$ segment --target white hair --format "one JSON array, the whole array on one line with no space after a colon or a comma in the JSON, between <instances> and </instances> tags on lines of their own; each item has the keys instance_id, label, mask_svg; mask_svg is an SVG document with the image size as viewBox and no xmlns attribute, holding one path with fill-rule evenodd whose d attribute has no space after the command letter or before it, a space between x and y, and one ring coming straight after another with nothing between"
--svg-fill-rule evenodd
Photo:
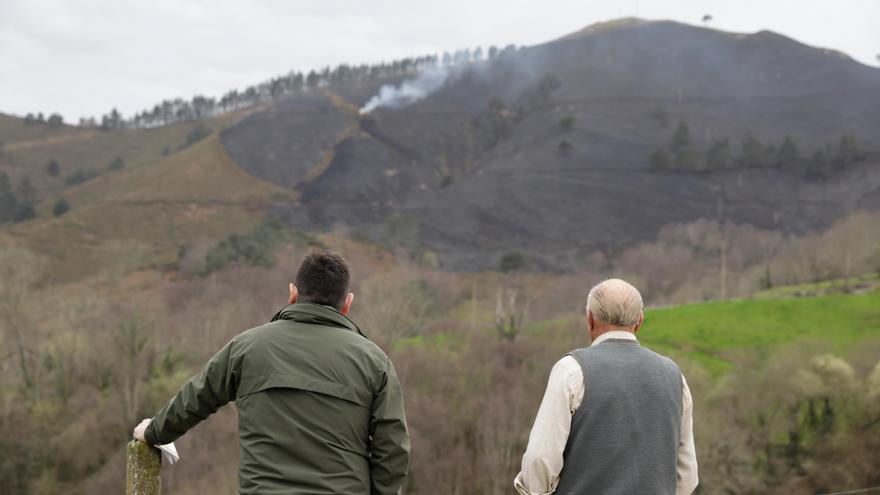
<instances>
[{"instance_id":1,"label":"white hair","mask_svg":"<svg viewBox=\"0 0 880 495\"><path fill-rule=\"evenodd\" d=\"M595 321L622 327L633 327L639 323L643 309L643 303L641 295L635 287L621 279L609 279L598 284L590 290L587 299L587 311L591 312Z\"/></svg>"}]
</instances>

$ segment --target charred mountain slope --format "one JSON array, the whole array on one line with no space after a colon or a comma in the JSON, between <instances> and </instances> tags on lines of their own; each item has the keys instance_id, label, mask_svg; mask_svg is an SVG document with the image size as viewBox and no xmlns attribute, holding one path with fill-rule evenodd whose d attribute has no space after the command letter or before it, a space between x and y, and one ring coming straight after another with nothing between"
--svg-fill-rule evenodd
<instances>
[{"instance_id":1,"label":"charred mountain slope","mask_svg":"<svg viewBox=\"0 0 880 495\"><path fill-rule=\"evenodd\" d=\"M426 248L438 253L442 264L451 268L495 267L502 253L522 250L537 268L570 268L587 251L610 250L653 237L663 224L717 218L795 233L824 227L851 210L880 207L880 77L880 70L860 64L837 52L807 46L774 33L734 34L673 23L629 19L597 25L543 45L503 51L496 57L455 69L440 89L417 103L394 109L380 108L365 116L355 111L378 90L379 84L335 88L290 98L229 128L221 137L229 153L252 175L299 190L300 203L281 209L293 224L307 228L325 228L341 223L372 238ZM849 134L858 142L852 158L835 165L840 139ZM790 163L781 158L784 136L792 137L798 158ZM659 151L668 152L672 165L655 164L649 156ZM682 121L688 129L683 141L676 131Z\"/></svg>"}]
</instances>

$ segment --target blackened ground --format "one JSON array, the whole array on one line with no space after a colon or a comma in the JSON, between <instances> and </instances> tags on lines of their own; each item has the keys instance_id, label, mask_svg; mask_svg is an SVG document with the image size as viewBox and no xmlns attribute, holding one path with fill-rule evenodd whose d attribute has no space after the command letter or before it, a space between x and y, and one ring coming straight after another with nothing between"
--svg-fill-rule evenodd
<instances>
[{"instance_id":1,"label":"blackened ground","mask_svg":"<svg viewBox=\"0 0 880 495\"><path fill-rule=\"evenodd\" d=\"M734 34L671 23L627 20L593 27L554 42L505 53L492 62L481 62L453 74L445 86L421 102L398 109L381 108L364 117L355 111L375 93L382 83L352 85L291 97L225 131L222 141L241 167L256 176L300 191L300 203L278 207L275 211L300 228L325 229L340 224L375 240L436 251L443 266L454 269L495 268L504 252L523 251L535 268L562 269L576 265L586 252L612 250L654 237L662 225L705 218L722 219L795 234L818 229L859 208L880 208L880 72L835 52L806 46L774 33ZM849 133L857 136L868 158L820 179L794 169L741 167L713 172L651 170L648 155L667 146L679 121L686 121L700 161L714 140L729 139L731 157L740 155L740 142L748 133L777 148L787 134L795 138L802 155L808 156Z\"/></svg>"}]
</instances>

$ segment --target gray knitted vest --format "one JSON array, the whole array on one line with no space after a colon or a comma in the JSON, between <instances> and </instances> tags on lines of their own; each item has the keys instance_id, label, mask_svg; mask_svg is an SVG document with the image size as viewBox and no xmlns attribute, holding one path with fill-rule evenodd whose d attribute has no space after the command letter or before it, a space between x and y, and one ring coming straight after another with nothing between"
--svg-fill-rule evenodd
<instances>
[{"instance_id":1,"label":"gray knitted vest","mask_svg":"<svg viewBox=\"0 0 880 495\"><path fill-rule=\"evenodd\" d=\"M622 339L610 339L597 345L569 353L579 362L584 374L584 400L572 418L571 430L564 452L564 464L555 494L563 495L675 495L677 475L676 471L682 412L682 380L680 370L673 361L640 346L638 342Z\"/></svg>"}]
</instances>

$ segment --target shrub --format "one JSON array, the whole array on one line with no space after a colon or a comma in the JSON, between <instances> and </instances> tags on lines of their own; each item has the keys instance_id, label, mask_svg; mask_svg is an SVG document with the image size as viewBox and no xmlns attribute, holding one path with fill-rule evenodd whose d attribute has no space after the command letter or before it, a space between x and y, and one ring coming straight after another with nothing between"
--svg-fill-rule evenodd
<instances>
[{"instance_id":1,"label":"shrub","mask_svg":"<svg viewBox=\"0 0 880 495\"><path fill-rule=\"evenodd\" d=\"M17 200L13 191L12 185L7 174L0 172L0 223L3 223L12 220L13 218L17 203Z\"/></svg>"},{"instance_id":2,"label":"shrub","mask_svg":"<svg viewBox=\"0 0 880 495\"><path fill-rule=\"evenodd\" d=\"M64 198L57 200L53 207L53 212L54 216L59 217L63 215L69 211L70 207L67 201Z\"/></svg>"},{"instance_id":3,"label":"shrub","mask_svg":"<svg viewBox=\"0 0 880 495\"><path fill-rule=\"evenodd\" d=\"M259 225L250 231L242 234L233 234L220 241L208 251L205 257L205 264L201 274L205 275L221 269L228 264L237 261L242 261L253 266L271 267L274 263L273 252L276 246L286 240L292 240L297 237L296 233L288 229L278 221L270 220Z\"/></svg>"},{"instance_id":4,"label":"shrub","mask_svg":"<svg viewBox=\"0 0 880 495\"><path fill-rule=\"evenodd\" d=\"M779 150L778 157L778 165L785 167L797 165L801 159L800 153L795 140L790 135L786 135Z\"/></svg>"},{"instance_id":5,"label":"shrub","mask_svg":"<svg viewBox=\"0 0 880 495\"><path fill-rule=\"evenodd\" d=\"M567 132L572 129L575 122L574 118L570 116L565 117L559 121L559 126L563 132Z\"/></svg>"},{"instance_id":6,"label":"shrub","mask_svg":"<svg viewBox=\"0 0 880 495\"><path fill-rule=\"evenodd\" d=\"M834 160L836 165L841 166L847 166L858 161L863 158L858 141L854 135L850 134L846 134L839 141L835 154Z\"/></svg>"},{"instance_id":7,"label":"shrub","mask_svg":"<svg viewBox=\"0 0 880 495\"><path fill-rule=\"evenodd\" d=\"M669 123L669 116L667 111L665 107L661 105L657 105L654 109L651 114L651 118L662 128L668 127Z\"/></svg>"},{"instance_id":8,"label":"shrub","mask_svg":"<svg viewBox=\"0 0 880 495\"><path fill-rule=\"evenodd\" d=\"M569 157L573 149L573 145L567 140L563 140L558 143L557 150L558 154L563 157Z\"/></svg>"},{"instance_id":9,"label":"shrub","mask_svg":"<svg viewBox=\"0 0 880 495\"><path fill-rule=\"evenodd\" d=\"M507 273L522 270L526 264L526 258L520 251L511 251L504 254L499 261L499 267L501 271Z\"/></svg>"},{"instance_id":10,"label":"shrub","mask_svg":"<svg viewBox=\"0 0 880 495\"><path fill-rule=\"evenodd\" d=\"M709 150L706 159L706 164L705 168L708 170L719 170L727 167L729 160L729 144L727 139L714 141Z\"/></svg>"},{"instance_id":11,"label":"shrub","mask_svg":"<svg viewBox=\"0 0 880 495\"><path fill-rule=\"evenodd\" d=\"M26 177L21 180L17 192L16 204L13 221L19 222L31 219L36 217L35 207L37 200L37 195L30 178Z\"/></svg>"},{"instance_id":12,"label":"shrub","mask_svg":"<svg viewBox=\"0 0 880 495\"><path fill-rule=\"evenodd\" d=\"M79 169L65 179L65 183L70 186L80 184L92 179L98 176L100 174L96 171L91 169Z\"/></svg>"},{"instance_id":13,"label":"shrub","mask_svg":"<svg viewBox=\"0 0 880 495\"><path fill-rule=\"evenodd\" d=\"M47 174L52 177L57 177L60 175L61 169L60 165L57 160L53 159L47 164L46 170Z\"/></svg>"},{"instance_id":14,"label":"shrub","mask_svg":"<svg viewBox=\"0 0 880 495\"><path fill-rule=\"evenodd\" d=\"M671 144L671 149L676 152L691 146L691 142L689 128L687 122L683 120L679 122L679 123L672 137Z\"/></svg>"},{"instance_id":15,"label":"shrub","mask_svg":"<svg viewBox=\"0 0 880 495\"><path fill-rule=\"evenodd\" d=\"M211 130L202 124L201 123L188 132L185 141L178 149L184 149L195 144L205 138L211 134Z\"/></svg>"},{"instance_id":16,"label":"shrub","mask_svg":"<svg viewBox=\"0 0 880 495\"><path fill-rule=\"evenodd\" d=\"M659 150L654 152L649 155L649 161L651 169L662 170L666 170L670 168L671 164L671 160L669 154L665 151Z\"/></svg>"},{"instance_id":17,"label":"shrub","mask_svg":"<svg viewBox=\"0 0 880 495\"><path fill-rule=\"evenodd\" d=\"M108 170L113 171L117 171L122 170L125 166L124 160L120 157L115 157L108 165Z\"/></svg>"}]
</instances>

